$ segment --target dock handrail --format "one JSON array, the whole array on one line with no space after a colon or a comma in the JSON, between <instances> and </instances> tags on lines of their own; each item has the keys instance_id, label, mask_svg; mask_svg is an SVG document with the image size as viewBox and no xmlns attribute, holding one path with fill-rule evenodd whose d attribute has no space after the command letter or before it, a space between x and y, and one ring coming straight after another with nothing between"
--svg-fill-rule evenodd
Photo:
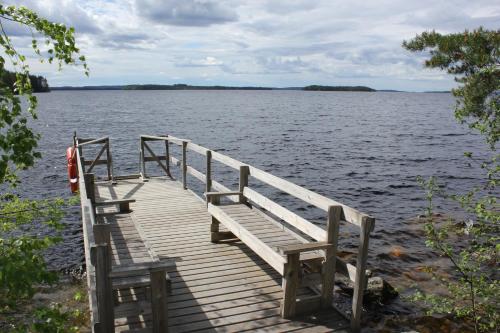
<instances>
[{"instance_id":1,"label":"dock handrail","mask_svg":"<svg viewBox=\"0 0 500 333\"><path fill-rule=\"evenodd\" d=\"M78 170L82 170L84 174L85 173L91 173L96 165L106 165L107 171L108 180L113 180L113 164L109 137L102 137L97 139L87 138L78 138L75 131L73 138L74 147L77 148L78 154L77 153L78 166ZM102 146L97 155L95 159L87 161L83 159L83 147L91 145L97 145L102 143ZM101 160L101 156L106 152L106 158ZM86 166L90 166L87 169Z\"/></svg>"},{"instance_id":2,"label":"dock handrail","mask_svg":"<svg viewBox=\"0 0 500 333\"><path fill-rule=\"evenodd\" d=\"M238 193L243 193L255 203L279 218L286 221L311 237L319 241L325 241L327 237L327 231L319 227L276 203L248 187L248 181L250 176L318 208L328 213L327 220L332 207L342 206L341 220L360 227L360 237L356 267L349 264L336 257L337 266L335 270L345 275L354 282L354 289L352 306L351 327L354 331L359 331L362 308L363 293L367 282L366 268L368 253L369 235L374 230L375 218L362 212L288 181L275 176L267 172L220 153L194 143L189 140L175 137L170 135L158 136L140 135L140 155L141 175L146 179L145 162L155 160L170 178L170 165L180 166L182 173L182 182L184 189L187 189L187 175L189 174L205 184L205 193L210 192L214 189L221 192L234 192L212 178L212 159L240 172L239 189ZM187 150L198 153L206 158L206 167L205 174L187 163ZM165 156L156 156L145 141L165 141ZM169 147L170 142L182 147L182 159L175 158L170 152ZM242 194L227 196L231 200L237 202L242 200ZM145 157L145 147L152 156ZM338 244L338 239L334 239L335 249ZM165 161L164 165L161 161Z\"/></svg>"},{"instance_id":3,"label":"dock handrail","mask_svg":"<svg viewBox=\"0 0 500 333\"><path fill-rule=\"evenodd\" d=\"M96 241L94 235L93 226L96 224L95 219L95 210L92 204L92 201L88 195L87 190L88 186L85 186L85 176L82 164L83 159L80 155L80 151L76 149L79 178L79 191L82 210L82 226L84 237L84 248L86 261L87 279L87 283L90 287L88 292L92 331L95 332L99 332L100 321L97 303L97 287L95 278L96 269L91 259L92 255L92 248L96 246Z\"/></svg>"},{"instance_id":4,"label":"dock handrail","mask_svg":"<svg viewBox=\"0 0 500 333\"><path fill-rule=\"evenodd\" d=\"M152 316L152 332L168 332L167 295L167 284L169 280L167 270L174 266L174 261L161 262L157 256L148 251L152 262L145 262L141 265L129 266L125 265L113 267L112 261L111 238L111 225L98 218L96 208L106 206L119 206L118 212L122 213L130 211L129 204L135 202L135 199L120 199L100 201L96 200L95 185L95 174L85 172L85 161L82 155L82 147L86 144L104 143L94 162L98 161L104 150L108 149L107 158L108 180L115 184L112 172L112 165L108 137L97 139L78 139L75 133L74 142L76 149L76 155L79 185L79 191L82 210L82 227L84 235L84 248L86 261L87 281L89 288L89 299L92 333L115 332L115 317L114 290L122 286L130 287L139 284L144 284L144 279L127 279L127 274L133 276L149 273L149 287L155 286L156 297L150 297ZM116 284L112 278L126 278Z\"/></svg>"}]
</instances>

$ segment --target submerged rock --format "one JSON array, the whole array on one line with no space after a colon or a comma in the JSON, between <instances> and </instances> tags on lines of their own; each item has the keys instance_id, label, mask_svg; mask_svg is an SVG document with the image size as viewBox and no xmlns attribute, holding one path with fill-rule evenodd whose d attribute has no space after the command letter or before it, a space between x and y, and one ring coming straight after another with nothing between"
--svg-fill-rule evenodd
<instances>
[{"instance_id":1,"label":"submerged rock","mask_svg":"<svg viewBox=\"0 0 500 333\"><path fill-rule=\"evenodd\" d=\"M365 293L365 298L366 302L373 303L386 304L391 300L398 296L398 292L386 281L380 277L373 277L368 279L367 287Z\"/></svg>"},{"instance_id":2,"label":"submerged rock","mask_svg":"<svg viewBox=\"0 0 500 333\"><path fill-rule=\"evenodd\" d=\"M370 277L368 281L363 301L365 305L369 305L376 304L376 305L389 303L390 301L398 296L398 292L386 281L380 277ZM346 278L341 278L337 283L340 292L349 295L353 295L353 282Z\"/></svg>"}]
</instances>

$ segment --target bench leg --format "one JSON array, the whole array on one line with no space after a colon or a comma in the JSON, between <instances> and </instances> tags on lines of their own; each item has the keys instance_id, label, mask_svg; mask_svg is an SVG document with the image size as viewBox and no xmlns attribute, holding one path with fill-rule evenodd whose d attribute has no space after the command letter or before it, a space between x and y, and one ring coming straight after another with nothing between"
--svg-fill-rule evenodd
<instances>
[{"instance_id":1,"label":"bench leg","mask_svg":"<svg viewBox=\"0 0 500 333\"><path fill-rule=\"evenodd\" d=\"M219 231L220 223L216 218L212 216L211 218L212 220L210 228L211 234L211 242L214 243L218 242L219 240Z\"/></svg>"},{"instance_id":2,"label":"bench leg","mask_svg":"<svg viewBox=\"0 0 500 333\"><path fill-rule=\"evenodd\" d=\"M151 293L151 304L153 324L153 333L163 333L168 332L168 312L167 293L166 270L164 269L158 270L150 269Z\"/></svg>"},{"instance_id":3,"label":"bench leg","mask_svg":"<svg viewBox=\"0 0 500 333\"><path fill-rule=\"evenodd\" d=\"M124 212L128 212L130 211L130 207L129 202L124 202L126 203L120 203L119 206L119 211L120 213Z\"/></svg>"},{"instance_id":4,"label":"bench leg","mask_svg":"<svg viewBox=\"0 0 500 333\"><path fill-rule=\"evenodd\" d=\"M322 308L328 308L332 306L334 285L335 273L335 258L336 257L332 256L331 250L326 250L326 257L325 261L322 266L321 271L322 286L321 293L321 304Z\"/></svg>"},{"instance_id":5,"label":"bench leg","mask_svg":"<svg viewBox=\"0 0 500 333\"><path fill-rule=\"evenodd\" d=\"M337 245L339 233L339 226L342 210L342 206L330 206L328 209L327 236L327 242L334 245L333 247L325 250L325 260L321 268L322 278L322 292L321 296L322 300L321 304L324 309L332 306L333 295L335 279Z\"/></svg>"},{"instance_id":6,"label":"bench leg","mask_svg":"<svg viewBox=\"0 0 500 333\"><path fill-rule=\"evenodd\" d=\"M211 241L212 243L216 243L220 240L219 237L219 231L220 223L216 218L212 216L211 219L211 224L210 228L211 234ZM211 198L211 203L215 205L217 205L221 202L219 197L213 197L215 198Z\"/></svg>"},{"instance_id":7,"label":"bench leg","mask_svg":"<svg viewBox=\"0 0 500 333\"><path fill-rule=\"evenodd\" d=\"M281 316L284 318L291 318L295 316L296 312L296 301L297 289L299 284L299 280L300 260L299 262L300 255L299 253L296 253L287 255L287 262L285 265L282 287L284 293L283 298L281 305Z\"/></svg>"}]
</instances>

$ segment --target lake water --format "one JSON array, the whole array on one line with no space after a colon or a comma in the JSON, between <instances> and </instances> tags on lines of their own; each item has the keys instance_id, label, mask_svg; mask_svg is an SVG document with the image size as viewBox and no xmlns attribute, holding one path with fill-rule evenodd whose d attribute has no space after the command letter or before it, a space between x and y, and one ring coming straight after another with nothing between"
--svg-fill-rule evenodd
<instances>
[{"instance_id":1,"label":"lake water","mask_svg":"<svg viewBox=\"0 0 500 333\"><path fill-rule=\"evenodd\" d=\"M39 94L39 120L35 126L42 135L40 149L44 156L35 169L23 175L30 185L22 190L36 196L69 196L64 151L72 142L73 130L81 137L110 136L116 174L138 173L138 139L140 134L167 134L190 139L194 142L260 168L372 215L377 219L376 227L371 239L369 267L395 284L409 284L403 276L432 258L425 248L419 227L411 219L423 213L425 205L423 192L416 183L416 177L435 175L451 192L462 191L477 183L482 174L477 167L467 165L463 152L472 150L477 156L487 153L481 137L471 134L466 126L457 124L453 116L454 98L449 94L413 93L305 92L299 91L96 91L62 92ZM61 269L79 266L83 259L79 212L75 208L65 222L69 224L65 243L49 255L50 262ZM323 224L326 216L323 212L269 189L262 189L265 193L305 217ZM342 234L341 246L347 254L354 253L357 237L347 228ZM237 183L237 174L220 168L215 175L230 187ZM455 209L440 203L436 210L447 213ZM202 161L193 157L194 166L202 166Z\"/></svg>"}]
</instances>

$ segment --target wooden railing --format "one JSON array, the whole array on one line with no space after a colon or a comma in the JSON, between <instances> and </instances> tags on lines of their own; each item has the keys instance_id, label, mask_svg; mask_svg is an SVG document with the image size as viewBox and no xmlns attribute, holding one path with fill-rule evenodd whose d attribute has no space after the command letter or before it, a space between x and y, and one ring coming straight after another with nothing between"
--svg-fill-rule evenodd
<instances>
[{"instance_id":1,"label":"wooden railing","mask_svg":"<svg viewBox=\"0 0 500 333\"><path fill-rule=\"evenodd\" d=\"M85 173L92 173L95 166L102 165L106 165L107 173L108 180L113 180L113 164L111 152L110 143L109 137L104 137L96 139L88 139L78 138L75 133L73 137L74 147L77 147L79 153L78 162L79 162L78 169ZM102 145L96 157L92 160L85 160L83 157L83 148L92 145ZM105 152L105 158L101 158Z\"/></svg>"},{"instance_id":2,"label":"wooden railing","mask_svg":"<svg viewBox=\"0 0 500 333\"><path fill-rule=\"evenodd\" d=\"M136 199L96 200L95 185L95 174L89 173L95 165L107 164L108 180L114 184L114 178L112 170L112 162L108 137L97 139L78 139L75 134L74 141L77 157L77 165L79 177L79 188L82 211L82 226L84 237L84 248L86 260L87 278L87 283L89 287L89 298L91 318L91 328L93 333L106 333L115 331L114 300L114 292L117 288L113 282L113 278L121 278L121 286L134 287L136 281L133 277L149 272L149 286L155 290L156 297L151 297L152 323L152 333L168 332L167 291L165 282L167 268L173 266L173 262L160 262L157 256L150 253L151 262L145 261L139 265L123 265L112 267L111 232L111 225L107 223L101 218L97 218L97 208L105 206L118 206L118 213L130 212L130 204ZM95 160L85 161L81 150L85 145L104 143ZM106 151L106 159L101 161L99 157ZM127 179L132 177L124 176L116 179ZM130 280L126 280L127 274L132 276ZM85 165L91 165L86 171Z\"/></svg>"},{"instance_id":3,"label":"wooden railing","mask_svg":"<svg viewBox=\"0 0 500 333\"><path fill-rule=\"evenodd\" d=\"M77 150L77 161L78 165L80 197L82 210L82 226L84 237L84 248L86 261L87 279L87 283L89 287L89 298L91 318L91 326L92 332L112 332L114 328L113 304L102 304L102 302L112 299L112 292L111 283L104 273L111 269L111 259L108 248L109 244L109 226L105 225L98 225L96 222L95 207L92 202L93 192L93 175L85 174L84 169L83 157L81 155L81 150ZM99 298L101 305L97 303Z\"/></svg>"},{"instance_id":4,"label":"wooden railing","mask_svg":"<svg viewBox=\"0 0 500 333\"><path fill-rule=\"evenodd\" d=\"M335 270L348 277L354 284L351 322L353 331L359 331L363 296L367 281L366 267L368 254L369 236L375 225L374 218L355 209L273 175L267 172L196 144L188 140L168 135L158 136L140 135L140 156L141 174L143 178L147 178L145 167L145 162L156 161L167 176L171 176L170 165L180 166L183 189L188 189L187 182L188 174L205 184L205 193L214 190L221 192L231 192L232 190L213 179L212 164L216 161L239 172L239 188L237 192L242 194L227 197L234 202L241 202L248 199L268 212L291 225L316 241L334 243L334 254L338 245L338 230L335 234L335 239L331 239L333 234L327 231L280 205L249 187L249 178L252 177L262 182L327 212L326 220L331 219L331 207L342 207L341 220L354 225L360 228L360 235L357 259L355 267L338 258L336 260ZM205 157L206 163L205 174L188 164L187 151L192 151ZM147 145L147 141L165 141L165 155L156 155L151 148ZM169 147L169 142L182 147L182 156L179 160L171 154ZM150 155L146 155L146 150Z\"/></svg>"}]
</instances>

